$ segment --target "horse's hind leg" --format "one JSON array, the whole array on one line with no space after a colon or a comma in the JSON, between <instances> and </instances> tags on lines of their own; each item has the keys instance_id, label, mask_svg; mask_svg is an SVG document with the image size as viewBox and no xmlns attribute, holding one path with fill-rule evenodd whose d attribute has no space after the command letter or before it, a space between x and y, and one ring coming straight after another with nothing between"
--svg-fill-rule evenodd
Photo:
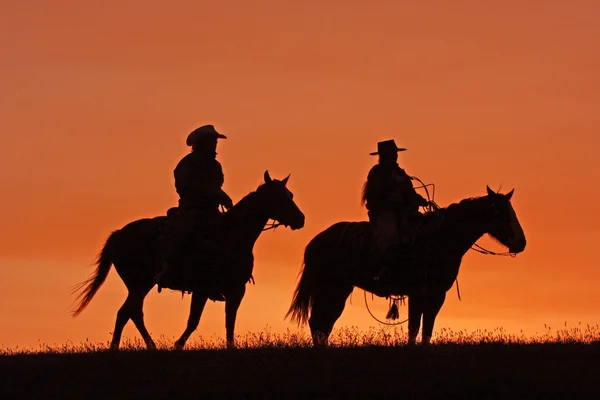
<instances>
[{"instance_id":1,"label":"horse's hind leg","mask_svg":"<svg viewBox=\"0 0 600 400\"><path fill-rule=\"evenodd\" d=\"M130 312L129 308L131 292L117 313L117 316L114 330L110 348L112 350L118 350L119 348L122 332L126 324L130 318Z\"/></svg>"},{"instance_id":2,"label":"horse's hind leg","mask_svg":"<svg viewBox=\"0 0 600 400\"><path fill-rule=\"evenodd\" d=\"M139 288L136 290L129 293L132 299L130 305L130 319L133 321L146 345L148 350L152 350L156 349L156 346L145 326L143 315L143 302L145 297L155 284L151 284L150 287Z\"/></svg>"},{"instance_id":3,"label":"horse's hind leg","mask_svg":"<svg viewBox=\"0 0 600 400\"><path fill-rule=\"evenodd\" d=\"M152 349L156 347L145 326L143 319L143 310L142 312L143 302L145 297L151 288L142 288L144 289L136 288L129 289L128 296L118 312L111 344L111 350L118 350L123 330L130 317L139 331L148 348Z\"/></svg>"},{"instance_id":4,"label":"horse's hind leg","mask_svg":"<svg viewBox=\"0 0 600 400\"><path fill-rule=\"evenodd\" d=\"M324 347L328 345L328 340L334 325L337 320L341 315L345 307L345 303L347 298L351 293L353 289L352 285L333 285L320 290L313 297L313 303L311 315L308 321L310 326L314 347Z\"/></svg>"}]
</instances>

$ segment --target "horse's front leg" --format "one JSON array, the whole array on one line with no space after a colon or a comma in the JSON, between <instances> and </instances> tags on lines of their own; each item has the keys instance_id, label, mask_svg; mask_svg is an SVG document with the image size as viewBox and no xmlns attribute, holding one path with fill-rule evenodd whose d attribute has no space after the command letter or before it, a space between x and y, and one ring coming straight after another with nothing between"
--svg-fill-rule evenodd
<instances>
[{"instance_id":1,"label":"horse's front leg","mask_svg":"<svg viewBox=\"0 0 600 400\"><path fill-rule=\"evenodd\" d=\"M245 294L246 289L245 282L242 285L234 287L234 289L230 290L225 294L226 300L225 308L226 318L226 330L227 348L230 349L235 348L234 334L236 317L238 309Z\"/></svg>"},{"instance_id":2,"label":"horse's front leg","mask_svg":"<svg viewBox=\"0 0 600 400\"><path fill-rule=\"evenodd\" d=\"M179 339L175 343L174 347L178 350L183 349L187 341L191 335L197 328L204 308L207 301L208 297L205 293L199 292L193 292L192 295L190 308L190 312L186 329Z\"/></svg>"},{"instance_id":3,"label":"horse's front leg","mask_svg":"<svg viewBox=\"0 0 600 400\"><path fill-rule=\"evenodd\" d=\"M431 293L425 301L423 315L423 325L422 344L427 345L429 344L431 339L435 320L441 308L445 301L446 296L446 292L437 292Z\"/></svg>"},{"instance_id":4,"label":"horse's front leg","mask_svg":"<svg viewBox=\"0 0 600 400\"><path fill-rule=\"evenodd\" d=\"M413 295L409 295L408 306L408 344L412 345L416 344L416 339L419 332L421 322L421 318L423 313L423 306L424 300L422 294L415 294Z\"/></svg>"}]
</instances>

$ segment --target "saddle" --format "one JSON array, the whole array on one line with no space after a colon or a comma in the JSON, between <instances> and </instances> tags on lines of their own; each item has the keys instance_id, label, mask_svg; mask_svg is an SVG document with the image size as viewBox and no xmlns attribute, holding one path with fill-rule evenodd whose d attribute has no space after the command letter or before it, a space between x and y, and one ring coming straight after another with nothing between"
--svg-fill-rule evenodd
<instances>
[{"instance_id":1,"label":"saddle","mask_svg":"<svg viewBox=\"0 0 600 400\"><path fill-rule=\"evenodd\" d=\"M185 292L191 292L200 288L208 291L213 299L222 300L222 295L216 287L223 286L217 282L223 281L224 267L229 263L229 253L223 242L219 226L204 227L201 220L193 220L199 216L185 216L178 207L172 207L167 212L167 219L162 229L160 244L164 260L160 263L162 270L158 273L156 278L159 283L159 289L164 288ZM168 253L171 259L167 260Z\"/></svg>"},{"instance_id":2,"label":"saddle","mask_svg":"<svg viewBox=\"0 0 600 400\"><path fill-rule=\"evenodd\" d=\"M427 277L427 265L419 265L419 260L422 260L422 251L428 244L427 237L431 235L438 225L438 218L425 215L419 213L410 219L410 231L403 230L400 226L400 219L397 223L399 227L398 231L400 238L399 242L383 253L374 252L372 245L367 253L366 264L368 266L363 275L365 289L379 296L402 295L407 295L409 288L414 288ZM373 245L373 233L369 230L369 241Z\"/></svg>"}]
</instances>

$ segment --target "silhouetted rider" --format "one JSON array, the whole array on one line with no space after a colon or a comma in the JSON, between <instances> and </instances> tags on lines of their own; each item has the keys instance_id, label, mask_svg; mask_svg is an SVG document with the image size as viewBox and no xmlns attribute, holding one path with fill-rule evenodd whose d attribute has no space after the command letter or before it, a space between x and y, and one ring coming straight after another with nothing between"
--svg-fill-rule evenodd
<instances>
[{"instance_id":1,"label":"silhouetted rider","mask_svg":"<svg viewBox=\"0 0 600 400\"><path fill-rule=\"evenodd\" d=\"M381 266L380 275L390 266L394 258L394 248L399 245L401 238L404 243L410 241L414 233L413 228L414 217L420 215L418 210L420 206L428 206L428 201L418 194L413 187L411 177L397 164L398 152L407 150L397 146L394 140L378 142L378 151L369 155L379 155L379 162L369 171L363 194L363 201L368 211L369 221L373 226L374 238L375 264Z\"/></svg>"},{"instance_id":2,"label":"silhouetted rider","mask_svg":"<svg viewBox=\"0 0 600 400\"><path fill-rule=\"evenodd\" d=\"M180 210L185 212L205 214L220 217L219 204L227 208L232 208L232 200L223 190L224 176L221 164L216 159L216 150L218 139L226 139L225 135L218 133L212 125L204 125L190 133L186 141L187 145L192 147L192 151L179 162L174 171L176 192L180 195L179 204Z\"/></svg>"},{"instance_id":3,"label":"silhouetted rider","mask_svg":"<svg viewBox=\"0 0 600 400\"><path fill-rule=\"evenodd\" d=\"M191 241L198 243L210 240L218 228L222 215L219 209L220 204L228 209L232 207L232 200L223 190L224 176L221 165L216 159L216 151L218 139L226 139L226 136L216 131L213 125L204 125L191 132L186 139L186 144L191 147L191 152L180 161L174 170L175 186L179 199L178 214L170 226L163 268L156 280L163 278L169 279L168 272L181 262L184 255L185 244ZM159 286L168 286L171 282L159 282ZM223 300L219 297L212 300Z\"/></svg>"}]
</instances>

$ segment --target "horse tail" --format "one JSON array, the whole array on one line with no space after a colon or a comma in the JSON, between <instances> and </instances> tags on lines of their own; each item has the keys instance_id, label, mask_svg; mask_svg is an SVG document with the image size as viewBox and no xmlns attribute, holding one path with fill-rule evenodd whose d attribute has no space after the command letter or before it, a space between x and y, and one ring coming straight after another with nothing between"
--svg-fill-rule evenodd
<instances>
[{"instance_id":1,"label":"horse tail","mask_svg":"<svg viewBox=\"0 0 600 400\"><path fill-rule=\"evenodd\" d=\"M313 305L313 297L317 288L319 277L318 263L316 263L315 254L321 246L323 234L319 234L306 246L302 269L300 272L300 279L294 292L292 302L290 307L284 318L285 319L291 316L290 320L297 323L300 327L308 322L309 314Z\"/></svg>"},{"instance_id":2,"label":"horse tail","mask_svg":"<svg viewBox=\"0 0 600 400\"><path fill-rule=\"evenodd\" d=\"M347 253L350 246L356 251L360 237L356 235L357 229L350 229L365 226L360 223L340 222L331 226L314 237L305 248L303 266L300 274L300 278L294 293L291 305L284 318L291 316L291 322L297 322L299 326L308 322L309 314L313 307L315 294L326 289L327 281L331 280L333 271L326 266L335 261L337 256L340 252Z\"/></svg>"},{"instance_id":3,"label":"horse tail","mask_svg":"<svg viewBox=\"0 0 600 400\"><path fill-rule=\"evenodd\" d=\"M306 264L303 264L300 279L294 293L291 306L283 319L287 319L291 315L291 321L296 323L300 326L307 323L310 310L312 307L312 301L310 283L307 273Z\"/></svg>"},{"instance_id":4,"label":"horse tail","mask_svg":"<svg viewBox=\"0 0 600 400\"><path fill-rule=\"evenodd\" d=\"M86 280L76 285L72 293L80 292L75 301L75 308L72 313L73 317L77 316L86 308L105 281L107 277L114 260L115 248L118 237L118 231L114 231L107 239L95 263L97 267L94 273Z\"/></svg>"}]
</instances>

